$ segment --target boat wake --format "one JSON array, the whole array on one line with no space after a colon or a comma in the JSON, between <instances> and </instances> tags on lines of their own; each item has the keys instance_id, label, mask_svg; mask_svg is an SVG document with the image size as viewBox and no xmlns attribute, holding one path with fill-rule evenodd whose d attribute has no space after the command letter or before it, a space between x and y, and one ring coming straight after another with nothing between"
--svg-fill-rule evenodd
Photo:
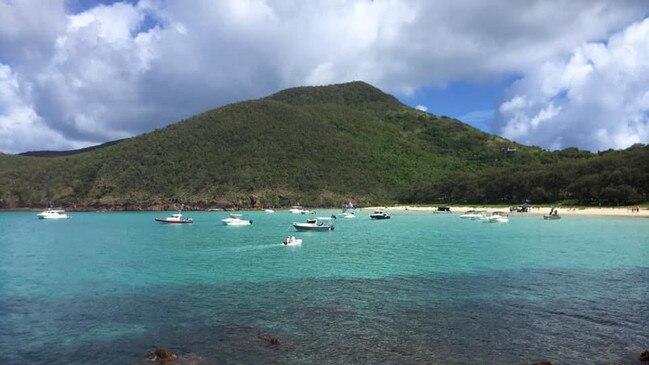
<instances>
[{"instance_id":1,"label":"boat wake","mask_svg":"<svg viewBox=\"0 0 649 365\"><path fill-rule=\"evenodd\" d=\"M236 247L232 248L232 251L236 252L240 252L251 251L268 249L275 248L282 246L284 246L281 242L281 241L275 244L267 244L255 245Z\"/></svg>"}]
</instances>

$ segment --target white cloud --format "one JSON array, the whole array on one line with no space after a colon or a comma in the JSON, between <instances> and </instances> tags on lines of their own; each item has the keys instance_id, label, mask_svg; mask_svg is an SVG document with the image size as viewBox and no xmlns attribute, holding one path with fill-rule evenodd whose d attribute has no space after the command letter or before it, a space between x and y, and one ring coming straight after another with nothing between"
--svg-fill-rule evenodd
<instances>
[{"instance_id":1,"label":"white cloud","mask_svg":"<svg viewBox=\"0 0 649 365\"><path fill-rule=\"evenodd\" d=\"M52 56L55 39L66 27L66 18L63 0L42 1L38 0L23 0L19 1L0 1L0 62L11 65L15 70L23 70L27 74L35 69L43 62Z\"/></svg>"},{"instance_id":2,"label":"white cloud","mask_svg":"<svg viewBox=\"0 0 649 365\"><path fill-rule=\"evenodd\" d=\"M46 1L28 0L0 3L0 62L10 67L14 76L30 87L28 106L45 129L59 133L70 148L85 143L96 143L141 133L230 102L260 97L286 87L364 80L388 92L407 95L425 86L438 86L455 81L471 82L497 79L514 74L526 76L515 88L520 88L534 78L548 94L572 85L568 99L575 100L593 86L590 65L576 57L569 69L561 60L582 44L607 38L611 31L625 27L649 11L649 3L643 0L505 1L481 3L470 0L441 1L339 0L318 2L275 0L188 1L142 0L135 4L123 2L100 5L78 14L66 14L63 0ZM520 90L535 113L519 108L520 124L547 108L540 98ZM539 129L572 110L557 100L558 115L549 117L550 109L538 119ZM586 61L599 52L598 61L604 63L608 47L582 47ZM615 99L605 98L605 102L627 109L628 94ZM611 136L610 141L626 140L633 137L635 128ZM0 151L15 151L15 145L0 140ZM556 76L545 81L538 68ZM641 125L642 113L635 116ZM24 146L32 150L41 146Z\"/></svg>"},{"instance_id":3,"label":"white cloud","mask_svg":"<svg viewBox=\"0 0 649 365\"><path fill-rule=\"evenodd\" d=\"M543 66L531 72L512 86L509 91L510 96L499 108L498 122L499 130L504 136L528 144L533 144L551 148L562 148L574 146L592 150L601 150L611 148L624 148L636 143L649 143L649 50L649 19L635 23L609 37L605 42L590 42L577 47L566 60L547 61Z\"/></svg>"},{"instance_id":4,"label":"white cloud","mask_svg":"<svg viewBox=\"0 0 649 365\"><path fill-rule=\"evenodd\" d=\"M31 85L22 82L9 66L0 64L0 139L4 151L11 153L21 152L36 148L42 150L78 147L78 145L71 143L60 133L50 128L36 112L30 102Z\"/></svg>"},{"instance_id":5,"label":"white cloud","mask_svg":"<svg viewBox=\"0 0 649 365\"><path fill-rule=\"evenodd\" d=\"M428 108L426 106L422 105L418 105L414 108L421 111L426 112L428 111Z\"/></svg>"}]
</instances>

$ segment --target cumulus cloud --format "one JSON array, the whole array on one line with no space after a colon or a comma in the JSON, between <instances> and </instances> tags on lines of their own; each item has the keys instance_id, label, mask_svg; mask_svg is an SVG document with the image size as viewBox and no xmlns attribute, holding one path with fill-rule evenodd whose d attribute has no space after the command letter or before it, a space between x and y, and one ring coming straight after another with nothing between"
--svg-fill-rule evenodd
<instances>
[{"instance_id":1,"label":"cumulus cloud","mask_svg":"<svg viewBox=\"0 0 649 365\"><path fill-rule=\"evenodd\" d=\"M83 144L70 143L64 135L57 131L50 128L45 122L34 110L30 102L30 85L25 83L6 65L0 64L0 139L4 148L11 151L23 151L35 148L41 149L58 149L78 146Z\"/></svg>"},{"instance_id":2,"label":"cumulus cloud","mask_svg":"<svg viewBox=\"0 0 649 365\"><path fill-rule=\"evenodd\" d=\"M620 32L614 34L604 42L588 42L578 47L564 60L548 61L510 87L507 99L500 105L497 118L499 131L503 136L528 144L533 144L555 149L575 146L592 150L602 150L610 148L625 148L635 143L649 143L649 53L649 18L629 26Z\"/></svg>"},{"instance_id":3,"label":"cumulus cloud","mask_svg":"<svg viewBox=\"0 0 649 365\"><path fill-rule=\"evenodd\" d=\"M19 1L0 1L0 63L9 64L25 73L31 72L52 56L56 37L65 30L66 22L66 17L63 0L42 1L38 0L23 0Z\"/></svg>"},{"instance_id":4,"label":"cumulus cloud","mask_svg":"<svg viewBox=\"0 0 649 365\"><path fill-rule=\"evenodd\" d=\"M428 108L426 106L422 105L418 105L414 108L416 109L424 112L427 112Z\"/></svg>"},{"instance_id":5,"label":"cumulus cloud","mask_svg":"<svg viewBox=\"0 0 649 365\"><path fill-rule=\"evenodd\" d=\"M273 0L190 1L145 0L98 5L79 13L69 13L62 0L46 1L26 0L18 2L0 2L0 62L10 68L10 76L19 81L23 102L11 105L29 107L32 122L47 133L54 132L60 137L51 140L58 146L71 148L139 134L223 104L262 96L286 87L364 80L396 95L407 95L425 86L441 86L454 81L482 81L500 78L504 75L525 75L524 80L531 80L535 70L543 65L549 72L562 70L561 61L548 64L545 60L560 60L585 42L606 39L613 30L622 28L649 11L649 3L643 0L501 1L496 3L467 0L442 1L338 0L324 2ZM0 141L0 152L15 152L42 147L14 143L22 133L14 125L18 114L3 112L0 126L7 137ZM544 105L545 113L536 118L539 126L549 125L570 108L554 99L554 109ZM586 66L575 61L574 82L588 74ZM609 129L597 133L603 141L623 138L621 132L612 137ZM535 108L539 102L534 96L520 92L529 108ZM519 109L520 130L527 128L522 121L528 112Z\"/></svg>"}]
</instances>

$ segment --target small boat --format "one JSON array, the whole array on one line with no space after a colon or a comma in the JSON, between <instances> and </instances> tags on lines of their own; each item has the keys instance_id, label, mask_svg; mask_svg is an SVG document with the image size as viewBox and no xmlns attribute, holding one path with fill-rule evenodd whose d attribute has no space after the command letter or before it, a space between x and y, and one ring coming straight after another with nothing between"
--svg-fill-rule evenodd
<instances>
[{"instance_id":1,"label":"small boat","mask_svg":"<svg viewBox=\"0 0 649 365\"><path fill-rule=\"evenodd\" d=\"M356 218L356 214L355 216L354 212L345 212L338 215L343 218L350 219Z\"/></svg>"},{"instance_id":2,"label":"small boat","mask_svg":"<svg viewBox=\"0 0 649 365\"><path fill-rule=\"evenodd\" d=\"M325 224L321 222L316 218L312 219L308 219L305 223L294 222L293 224L294 228L298 231L334 231L334 224Z\"/></svg>"},{"instance_id":3,"label":"small boat","mask_svg":"<svg viewBox=\"0 0 649 365\"><path fill-rule=\"evenodd\" d=\"M155 218L155 221L163 223L179 224L188 223L193 223L193 219L191 218L184 219L183 220L182 215L180 210L179 212L174 214L173 213L171 217L163 218Z\"/></svg>"},{"instance_id":4,"label":"small boat","mask_svg":"<svg viewBox=\"0 0 649 365\"><path fill-rule=\"evenodd\" d=\"M493 212L493 213L486 215L480 219L484 223L507 223L509 222L507 213L502 212Z\"/></svg>"},{"instance_id":5,"label":"small boat","mask_svg":"<svg viewBox=\"0 0 649 365\"><path fill-rule=\"evenodd\" d=\"M252 220L248 220L242 219L242 215L240 214L229 214L231 215L227 218L223 219L222 221L225 225L232 226L237 226L250 225L254 222Z\"/></svg>"},{"instance_id":6,"label":"small boat","mask_svg":"<svg viewBox=\"0 0 649 365\"><path fill-rule=\"evenodd\" d=\"M358 207L355 205L350 201L343 206L343 211L352 210L356 209Z\"/></svg>"},{"instance_id":7,"label":"small boat","mask_svg":"<svg viewBox=\"0 0 649 365\"><path fill-rule=\"evenodd\" d=\"M470 210L459 216L463 219L479 220L486 216L486 211L482 211Z\"/></svg>"},{"instance_id":8,"label":"small boat","mask_svg":"<svg viewBox=\"0 0 649 365\"><path fill-rule=\"evenodd\" d=\"M544 220L557 220L561 219L561 216L555 213L553 214L547 215L543 215Z\"/></svg>"},{"instance_id":9,"label":"small boat","mask_svg":"<svg viewBox=\"0 0 649 365\"><path fill-rule=\"evenodd\" d=\"M552 207L551 208L550 212L548 215L544 215L544 220L556 220L561 219L561 217L558 213L558 211L554 206Z\"/></svg>"},{"instance_id":10,"label":"small boat","mask_svg":"<svg viewBox=\"0 0 649 365\"><path fill-rule=\"evenodd\" d=\"M289 236L284 240L282 241L284 245L289 246L301 245L302 243L302 239L299 239L294 236Z\"/></svg>"},{"instance_id":11,"label":"small boat","mask_svg":"<svg viewBox=\"0 0 649 365\"><path fill-rule=\"evenodd\" d=\"M276 212L272 209L265 209L264 212L267 213L274 213Z\"/></svg>"},{"instance_id":12,"label":"small boat","mask_svg":"<svg viewBox=\"0 0 649 365\"><path fill-rule=\"evenodd\" d=\"M63 210L48 209L44 211L36 215L40 219L68 219L71 217Z\"/></svg>"},{"instance_id":13,"label":"small boat","mask_svg":"<svg viewBox=\"0 0 649 365\"><path fill-rule=\"evenodd\" d=\"M371 215L370 213L370 218L373 219L381 220L384 219L390 219L390 215L385 212L382 210L375 210Z\"/></svg>"},{"instance_id":14,"label":"small boat","mask_svg":"<svg viewBox=\"0 0 649 365\"><path fill-rule=\"evenodd\" d=\"M289 208L289 213L296 214L306 214L310 213L310 211L300 206L292 206L290 210Z\"/></svg>"}]
</instances>

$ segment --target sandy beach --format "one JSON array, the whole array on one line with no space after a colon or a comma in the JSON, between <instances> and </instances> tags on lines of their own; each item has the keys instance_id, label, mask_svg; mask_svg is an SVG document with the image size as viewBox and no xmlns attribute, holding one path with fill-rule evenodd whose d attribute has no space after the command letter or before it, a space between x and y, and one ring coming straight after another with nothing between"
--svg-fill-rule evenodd
<instances>
[{"instance_id":1,"label":"sandy beach","mask_svg":"<svg viewBox=\"0 0 649 365\"><path fill-rule=\"evenodd\" d=\"M640 207L639 211L635 211L636 207L557 207L558 214L562 216L605 216L628 217L640 217L649 218L649 209ZM461 214L469 210L485 210L489 212L500 211L505 211L512 215L542 215L550 213L550 206L533 206L530 211L525 213L509 212L509 208L477 205L475 206L451 206L450 209L455 214ZM364 207L361 211L372 211L376 209L384 209L387 211L414 211L433 212L437 210L437 206L415 206L398 205L400 206L382 207Z\"/></svg>"}]
</instances>

